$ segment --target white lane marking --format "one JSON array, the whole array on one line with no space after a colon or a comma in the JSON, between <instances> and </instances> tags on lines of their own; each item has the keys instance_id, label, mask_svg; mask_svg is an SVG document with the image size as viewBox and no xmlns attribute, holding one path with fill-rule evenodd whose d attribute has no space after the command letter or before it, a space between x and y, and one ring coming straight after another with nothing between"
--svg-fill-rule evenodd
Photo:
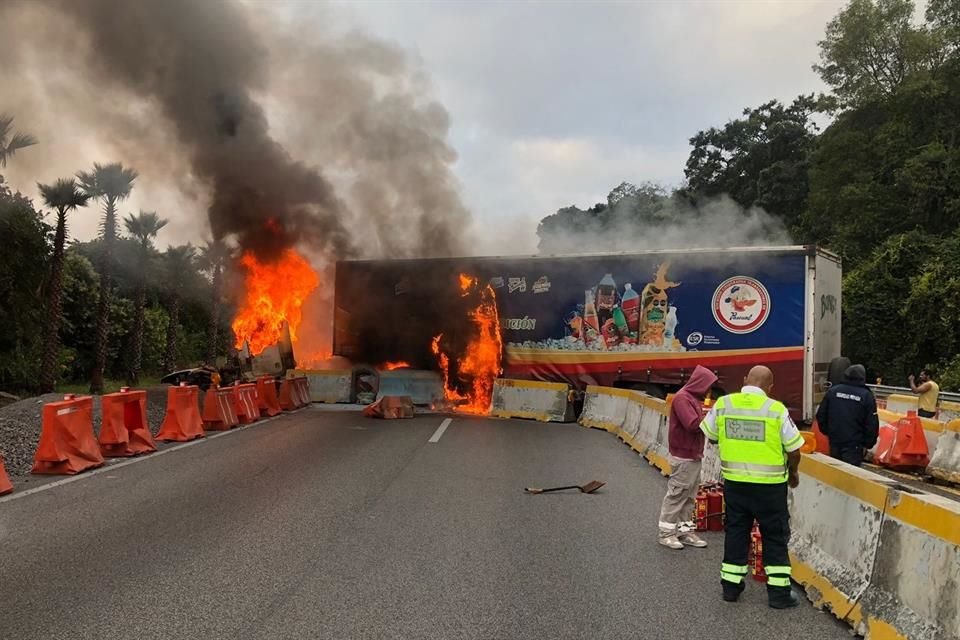
<instances>
[{"instance_id":1,"label":"white lane marking","mask_svg":"<svg viewBox=\"0 0 960 640\"><path fill-rule=\"evenodd\" d=\"M154 459L166 454L232 434L241 432L247 429L261 425L287 414L279 414L279 415L262 419L254 423L234 428L230 430L207 435L203 438L193 440L161 450L148 455L136 457L121 461L114 459L106 459L104 466L85 472L20 492L15 492L7 496L0 497L0 503L12 501L74 482L86 479L127 466Z\"/></svg>"},{"instance_id":2,"label":"white lane marking","mask_svg":"<svg viewBox=\"0 0 960 640\"><path fill-rule=\"evenodd\" d=\"M452 421L452 418L446 418L441 424L431 437L428 442L433 443L437 443L445 431Z\"/></svg>"}]
</instances>

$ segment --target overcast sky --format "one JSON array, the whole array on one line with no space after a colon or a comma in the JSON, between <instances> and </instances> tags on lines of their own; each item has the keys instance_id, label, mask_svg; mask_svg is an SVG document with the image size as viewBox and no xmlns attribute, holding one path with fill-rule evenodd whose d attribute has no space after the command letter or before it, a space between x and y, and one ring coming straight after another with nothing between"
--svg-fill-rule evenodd
<instances>
[{"instance_id":1,"label":"overcast sky","mask_svg":"<svg viewBox=\"0 0 960 640\"><path fill-rule=\"evenodd\" d=\"M724 0L698 2L681 0L658 2L538 2L336 3L337 17L396 43L418 55L432 79L435 93L452 115L451 144L460 153L456 169L467 201L479 222L516 227L518 249L535 250L535 223L543 216L571 203L586 207L600 200L620 181L659 181L671 186L681 183L691 135L704 128L721 125L747 108L773 98L789 100L801 93L824 90L812 68L826 24L846 3L833 0L804 0L773 2ZM311 2L299 2L295 8L313 14Z\"/></svg>"},{"instance_id":2,"label":"overcast sky","mask_svg":"<svg viewBox=\"0 0 960 640\"><path fill-rule=\"evenodd\" d=\"M309 0L285 0L284 8L302 24L313 21L327 29L358 29L406 49L431 81L433 94L448 110L452 123L449 142L459 156L454 168L478 227L500 230L481 250L495 253L534 252L536 221L564 205L591 206L621 181L658 181L674 187L682 180L689 138L700 129L719 125L772 98L786 100L824 87L811 69L825 25L846 3L835 0L806 0L767 2L741 0L638 2L337 2L331 5ZM4 173L16 187L30 191L35 180L50 180L104 157L80 158L76 155L97 145L75 131L66 141L62 133L51 134L63 147L63 167L31 162L25 149ZM173 220L159 243L198 241L191 222L203 217L183 210L189 200L141 180L124 209L158 209ZM94 236L97 226L96 214L77 215L70 232L82 239ZM17 123L29 130L31 115L16 104Z\"/></svg>"}]
</instances>

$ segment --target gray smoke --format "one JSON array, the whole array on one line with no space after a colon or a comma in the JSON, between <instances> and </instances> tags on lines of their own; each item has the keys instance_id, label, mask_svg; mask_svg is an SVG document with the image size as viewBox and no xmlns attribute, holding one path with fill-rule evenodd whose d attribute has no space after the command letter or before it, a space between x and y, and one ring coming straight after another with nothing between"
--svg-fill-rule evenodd
<instances>
[{"instance_id":1,"label":"gray smoke","mask_svg":"<svg viewBox=\"0 0 960 640\"><path fill-rule=\"evenodd\" d=\"M649 201L643 193L638 196L628 196L614 202L606 209L597 213L570 207L546 219L539 228L540 253L596 253L678 249L748 247L791 244L791 236L782 221L758 207L744 208L725 195L704 201L695 206L665 195Z\"/></svg>"},{"instance_id":2,"label":"gray smoke","mask_svg":"<svg viewBox=\"0 0 960 640\"><path fill-rule=\"evenodd\" d=\"M354 256L452 255L462 251L469 218L449 167L456 157L445 141L450 121L443 107L424 98L428 87L401 51L357 34L346 37L284 24L274 15L232 0L0 0L0 36L9 65L3 72L31 82L6 85L37 100L58 98L60 117L81 113L100 130L85 135L110 140L113 148L130 149L132 157L115 157L148 175L153 162L162 167L171 185L191 194L201 192L213 236L232 239L266 259L294 243L327 258ZM46 143L46 153L56 154L56 139Z\"/></svg>"}]
</instances>

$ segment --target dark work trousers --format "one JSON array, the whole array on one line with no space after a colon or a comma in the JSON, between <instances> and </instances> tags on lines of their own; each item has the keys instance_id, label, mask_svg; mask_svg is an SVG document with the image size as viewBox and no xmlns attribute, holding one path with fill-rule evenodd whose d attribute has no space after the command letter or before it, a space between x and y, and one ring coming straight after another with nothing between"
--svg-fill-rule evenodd
<instances>
[{"instance_id":1,"label":"dark work trousers","mask_svg":"<svg viewBox=\"0 0 960 640\"><path fill-rule=\"evenodd\" d=\"M854 466L861 467L863 460L863 447L858 445L839 445L835 446L831 443L830 452L831 457L842 461Z\"/></svg>"},{"instance_id":2,"label":"dark work trousers","mask_svg":"<svg viewBox=\"0 0 960 640\"><path fill-rule=\"evenodd\" d=\"M759 523L762 540L762 560L768 577L776 578L773 582L782 582L790 576L790 563L787 546L790 534L787 495L788 483L770 484L749 483L726 480L724 484L725 512L725 530L724 565L743 568L747 566L751 532L754 519ZM789 583L784 587L774 587L768 583L768 590L789 589Z\"/></svg>"}]
</instances>

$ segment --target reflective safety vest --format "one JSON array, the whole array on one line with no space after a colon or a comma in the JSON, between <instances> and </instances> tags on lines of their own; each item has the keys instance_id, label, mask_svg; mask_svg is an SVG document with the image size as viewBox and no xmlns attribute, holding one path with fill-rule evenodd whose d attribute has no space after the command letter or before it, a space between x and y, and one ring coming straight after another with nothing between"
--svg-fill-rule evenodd
<instances>
[{"instance_id":1,"label":"reflective safety vest","mask_svg":"<svg viewBox=\"0 0 960 640\"><path fill-rule=\"evenodd\" d=\"M772 484L787 482L788 477L786 459L781 436L781 424L786 407L780 402L760 394L739 392L722 397L716 402L715 410L721 472L724 479L749 483Z\"/></svg>"}]
</instances>

